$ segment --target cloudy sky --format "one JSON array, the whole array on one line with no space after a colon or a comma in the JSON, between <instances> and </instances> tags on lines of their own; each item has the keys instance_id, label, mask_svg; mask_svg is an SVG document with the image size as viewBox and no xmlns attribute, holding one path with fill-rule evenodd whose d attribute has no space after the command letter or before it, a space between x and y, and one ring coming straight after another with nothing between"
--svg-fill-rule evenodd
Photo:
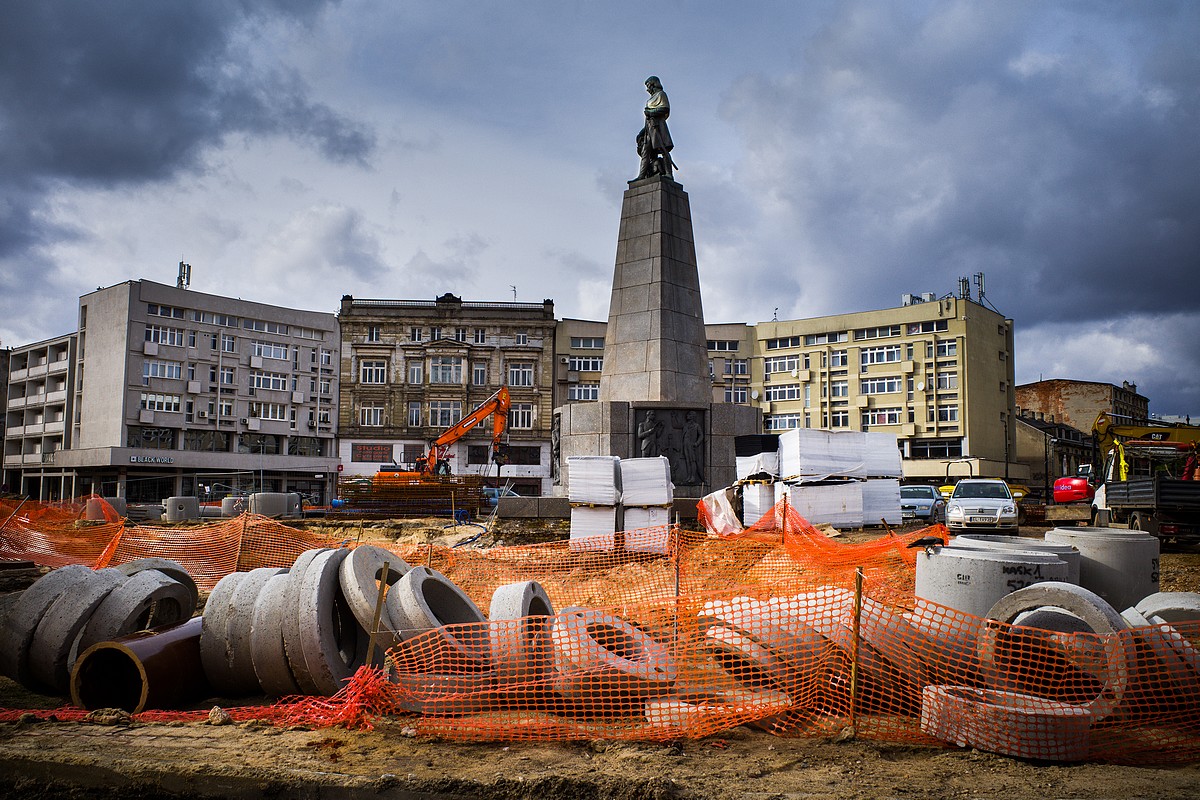
<instances>
[{"instance_id":1,"label":"cloudy sky","mask_svg":"<svg viewBox=\"0 0 1200 800\"><path fill-rule=\"evenodd\" d=\"M1053 377L1136 383L1156 414L1200 414L1200 4L1193 0L924 2L541 2L206 0L193 2L8 0L0 14L0 343L10 347L72 330L80 293L136 277L173 284L180 259L193 265L192 289L333 313L341 295L427 300L449 290L468 300L554 301L558 317L606 319L622 190L638 169L634 149L647 75L658 74L670 96L677 177L691 197L707 322L745 322L814 316L896 306L903 292L955 293L959 276L986 275L986 302L1016 322L1018 383Z\"/></svg>"}]
</instances>

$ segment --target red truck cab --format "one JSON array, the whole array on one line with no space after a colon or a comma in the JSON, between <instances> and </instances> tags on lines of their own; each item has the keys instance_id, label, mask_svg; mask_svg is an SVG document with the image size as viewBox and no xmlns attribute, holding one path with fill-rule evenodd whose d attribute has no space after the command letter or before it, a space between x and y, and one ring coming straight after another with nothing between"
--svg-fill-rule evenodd
<instances>
[{"instance_id":1,"label":"red truck cab","mask_svg":"<svg viewBox=\"0 0 1200 800\"><path fill-rule=\"evenodd\" d=\"M1057 479L1053 486L1053 499L1056 504L1060 504L1091 501L1095 494L1095 488L1086 477L1072 476Z\"/></svg>"}]
</instances>

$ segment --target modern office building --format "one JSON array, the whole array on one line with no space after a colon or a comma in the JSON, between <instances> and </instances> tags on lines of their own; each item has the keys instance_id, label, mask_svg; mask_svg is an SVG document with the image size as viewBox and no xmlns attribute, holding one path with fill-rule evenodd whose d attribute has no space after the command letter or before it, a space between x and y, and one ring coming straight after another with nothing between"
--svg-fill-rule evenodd
<instances>
[{"instance_id":1,"label":"modern office building","mask_svg":"<svg viewBox=\"0 0 1200 800\"><path fill-rule=\"evenodd\" d=\"M21 349L15 385L10 382L8 422L21 422L20 433L11 428L5 439L5 474L15 471L25 494L45 499L96 493L140 502L180 495L219 497L234 491L300 491L317 503L329 500L336 475L335 416L338 377L335 360L340 347L337 319L333 314L296 310L202 293L145 280L132 280L83 295L79 300L78 333Z\"/></svg>"},{"instance_id":2,"label":"modern office building","mask_svg":"<svg viewBox=\"0 0 1200 800\"><path fill-rule=\"evenodd\" d=\"M448 293L430 301L343 298L339 318L341 329L341 394L339 410L340 454L345 476L374 474L381 465L396 464L410 469L434 439L492 397L504 385L512 396L508 424L508 463L498 470L499 478L521 494L535 496L551 492L550 439L556 373L554 308L551 299L541 303L470 302ZM487 419L450 447L452 472L498 476L491 457L492 419Z\"/></svg>"}]
</instances>

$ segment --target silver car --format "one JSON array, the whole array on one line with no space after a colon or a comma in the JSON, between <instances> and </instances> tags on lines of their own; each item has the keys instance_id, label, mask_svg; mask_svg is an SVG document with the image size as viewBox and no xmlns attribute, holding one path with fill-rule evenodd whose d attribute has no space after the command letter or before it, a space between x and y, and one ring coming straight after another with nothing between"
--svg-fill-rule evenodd
<instances>
[{"instance_id":1,"label":"silver car","mask_svg":"<svg viewBox=\"0 0 1200 800\"><path fill-rule=\"evenodd\" d=\"M945 510L945 501L935 487L926 485L906 485L900 487L901 516L903 521L916 520L922 520L931 525L943 521Z\"/></svg>"},{"instance_id":2,"label":"silver car","mask_svg":"<svg viewBox=\"0 0 1200 800\"><path fill-rule=\"evenodd\" d=\"M1018 529L1018 508L1005 481L997 479L961 479L955 486L946 508L946 525L953 533L973 529L983 529L1014 532Z\"/></svg>"}]
</instances>

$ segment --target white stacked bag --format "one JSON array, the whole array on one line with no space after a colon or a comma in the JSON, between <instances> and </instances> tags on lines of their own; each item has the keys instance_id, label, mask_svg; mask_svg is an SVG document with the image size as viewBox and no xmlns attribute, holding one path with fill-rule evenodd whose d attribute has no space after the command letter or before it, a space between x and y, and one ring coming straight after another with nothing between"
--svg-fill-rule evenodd
<instances>
[{"instance_id":1,"label":"white stacked bag","mask_svg":"<svg viewBox=\"0 0 1200 800\"><path fill-rule=\"evenodd\" d=\"M592 551L610 551L616 549L616 533L620 527L618 515L621 492L620 458L613 456L580 456L567 458L569 481L568 498L571 504L571 521L569 549L573 552Z\"/></svg>"},{"instance_id":2,"label":"white stacked bag","mask_svg":"<svg viewBox=\"0 0 1200 800\"><path fill-rule=\"evenodd\" d=\"M815 524L826 523L840 529L862 528L864 524L862 481L843 481L814 484L799 484L781 483L775 484L777 501L787 498L789 504L804 519Z\"/></svg>"},{"instance_id":3,"label":"white stacked bag","mask_svg":"<svg viewBox=\"0 0 1200 800\"><path fill-rule=\"evenodd\" d=\"M783 481L775 486L774 501L778 502L785 496L801 516L813 523L828 523L836 527L859 528L866 524L899 524L901 520L899 493L901 462L896 436L888 433L847 431L837 432L808 429L793 429L780 434L780 473ZM746 507L745 518L751 520L751 510ZM756 504L763 500L755 495Z\"/></svg>"},{"instance_id":4,"label":"white stacked bag","mask_svg":"<svg viewBox=\"0 0 1200 800\"><path fill-rule=\"evenodd\" d=\"M587 456L567 458L569 481L568 498L571 504L571 522L569 547L572 552L613 551L623 546L626 551L665 555L668 551L670 513L674 499L669 460L665 457L624 459L608 456ZM618 531L625 531L619 538Z\"/></svg>"},{"instance_id":5,"label":"white stacked bag","mask_svg":"<svg viewBox=\"0 0 1200 800\"><path fill-rule=\"evenodd\" d=\"M620 461L623 515L623 527L625 531L624 548L629 551L664 555L668 553L670 512L674 499L670 463L666 457L624 459Z\"/></svg>"}]
</instances>

